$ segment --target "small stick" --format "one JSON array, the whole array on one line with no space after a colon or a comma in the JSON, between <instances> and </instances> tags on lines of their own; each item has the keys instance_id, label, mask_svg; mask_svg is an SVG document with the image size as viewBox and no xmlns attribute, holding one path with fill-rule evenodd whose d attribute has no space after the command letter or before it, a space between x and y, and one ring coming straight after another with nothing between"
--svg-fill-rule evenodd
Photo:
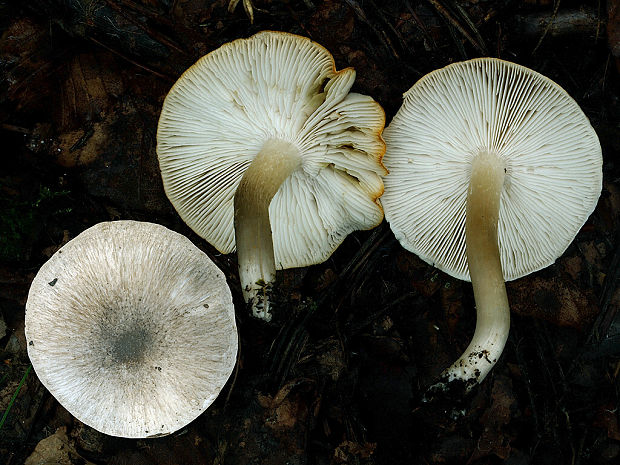
<instances>
[{"instance_id":1,"label":"small stick","mask_svg":"<svg viewBox=\"0 0 620 465\"><path fill-rule=\"evenodd\" d=\"M433 6L436 10L439 13L456 29L475 47L481 54L486 54L485 48L480 45L463 27L441 3L437 0L428 0Z\"/></svg>"},{"instance_id":2,"label":"small stick","mask_svg":"<svg viewBox=\"0 0 620 465\"><path fill-rule=\"evenodd\" d=\"M175 78L171 77L139 63L131 59L125 55L118 51L93 38L94 37L89 37L89 39L98 45L115 54L121 58L138 67L157 76L167 80L167 81L174 82Z\"/></svg>"},{"instance_id":3,"label":"small stick","mask_svg":"<svg viewBox=\"0 0 620 465\"><path fill-rule=\"evenodd\" d=\"M534 55L542 43L544 39L554 23L556 17L560 6L560 0L556 0L556 1L551 19L547 25L543 33L538 42L534 48L532 52L532 55Z\"/></svg>"}]
</instances>

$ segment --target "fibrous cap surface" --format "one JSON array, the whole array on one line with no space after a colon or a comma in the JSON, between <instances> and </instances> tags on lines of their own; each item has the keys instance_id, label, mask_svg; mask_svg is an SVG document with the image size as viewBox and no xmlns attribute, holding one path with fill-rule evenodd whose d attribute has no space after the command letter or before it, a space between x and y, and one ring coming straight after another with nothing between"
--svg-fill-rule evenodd
<instances>
[{"instance_id":1,"label":"fibrous cap surface","mask_svg":"<svg viewBox=\"0 0 620 465\"><path fill-rule=\"evenodd\" d=\"M82 422L108 435L137 438L169 434L191 422L213 402L229 377L235 364L238 343L232 298L223 274L208 257L184 237L159 225L130 221L117 221L93 226L66 244L42 266L31 286L26 307L25 331L30 359L40 380L64 407Z\"/></svg>"}]
</instances>

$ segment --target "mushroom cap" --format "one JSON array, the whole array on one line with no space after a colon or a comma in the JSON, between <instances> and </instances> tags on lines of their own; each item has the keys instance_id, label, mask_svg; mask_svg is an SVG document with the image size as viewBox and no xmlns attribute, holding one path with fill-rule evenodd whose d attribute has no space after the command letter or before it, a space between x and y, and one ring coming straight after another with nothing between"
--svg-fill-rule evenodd
<instances>
[{"instance_id":1,"label":"mushroom cap","mask_svg":"<svg viewBox=\"0 0 620 465\"><path fill-rule=\"evenodd\" d=\"M523 66L493 58L481 58L453 64L424 76L404 96L404 103L384 133L387 149L384 163L390 173L384 178L385 193L381 199L387 220L402 245L430 264L459 279L469 280L465 241L465 216L472 158L484 151L495 153L505 164L505 178L500 200L498 235L501 262L505 280L515 279L550 265L565 251L596 206L602 187L602 155L597 135L576 102L558 85L546 77Z\"/></svg>"},{"instance_id":2,"label":"mushroom cap","mask_svg":"<svg viewBox=\"0 0 620 465\"><path fill-rule=\"evenodd\" d=\"M351 231L375 227L384 216L378 198L383 192L382 176L387 172L380 162L386 148L381 136L385 120L383 109L370 97L349 92L355 78L355 71L350 68L336 71L333 58L326 49L307 38L286 33L265 31L246 39L239 39L224 45L199 60L183 74L171 89L164 102L157 131L157 150L165 191L182 219L197 233L223 253L235 251L234 214L234 193L246 169L267 141L274 139L290 142L299 149L302 165L286 179L271 202L269 210L277 269L309 265L326 260Z\"/></svg>"},{"instance_id":3,"label":"mushroom cap","mask_svg":"<svg viewBox=\"0 0 620 465\"><path fill-rule=\"evenodd\" d=\"M30 360L41 382L68 411L85 424L109 435L134 438L159 436L172 433L191 422L213 402L225 384L235 364L238 343L232 297L223 274L208 257L183 236L159 225L132 221L118 221L98 224L83 232L60 249L42 266L31 285L26 306L25 330Z\"/></svg>"}]
</instances>

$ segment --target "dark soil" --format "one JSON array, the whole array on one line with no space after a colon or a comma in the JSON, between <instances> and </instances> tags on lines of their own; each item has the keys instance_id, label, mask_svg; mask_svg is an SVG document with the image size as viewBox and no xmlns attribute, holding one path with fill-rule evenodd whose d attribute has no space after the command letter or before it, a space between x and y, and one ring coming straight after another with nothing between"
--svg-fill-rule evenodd
<instances>
[{"instance_id":1,"label":"dark soil","mask_svg":"<svg viewBox=\"0 0 620 465\"><path fill-rule=\"evenodd\" d=\"M158 464L511 464L620 464L619 392L620 388L620 80L619 0L578 2L570 0L400 0L256 0L253 25L240 6L229 14L226 0L33 0L25 2L0 1L0 322L0 413L11 407L0 430L0 464L23 464L41 440L54 434L63 457L45 463ZM600 136L604 160L604 188L596 210L556 265L507 285L512 311L512 330L504 353L489 377L469 395L422 402L425 391L468 344L476 321L471 285L448 277L401 248L385 222L375 230L351 234L325 264L279 272L280 308L269 325L249 318L242 303L234 255L222 256L188 228L177 215L163 192L155 150L156 125L163 99L176 78L199 57L224 43L266 29L282 30L310 37L332 52L339 68L351 66L358 71L354 91L370 95L385 107L388 122L401 104L401 94L424 74L455 61L487 55L525 64L555 80L579 103ZM241 346L237 371L212 408L177 434L158 439L128 440L105 436L78 422L45 390L29 367L24 338L24 307L30 283L38 269L61 245L95 223L116 219L133 219L160 223L185 235L206 252L227 275L236 303Z\"/></svg>"}]
</instances>

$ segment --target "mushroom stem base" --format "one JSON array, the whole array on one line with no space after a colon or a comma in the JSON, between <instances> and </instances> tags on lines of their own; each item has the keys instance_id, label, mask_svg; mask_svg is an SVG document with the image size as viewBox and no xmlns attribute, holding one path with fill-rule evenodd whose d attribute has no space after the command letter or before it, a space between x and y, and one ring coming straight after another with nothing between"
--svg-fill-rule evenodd
<instances>
[{"instance_id":1,"label":"mushroom stem base","mask_svg":"<svg viewBox=\"0 0 620 465\"><path fill-rule=\"evenodd\" d=\"M271 320L270 305L270 294L276 271L271 227L269 216L269 205L280 187L287 177L300 166L301 160L298 149L292 144L284 141L272 139L266 142L260 152L254 159L244 174L236 191L234 199L236 243L238 258L240 281L244 298L251 307L253 316L267 321Z\"/></svg>"}]
</instances>

